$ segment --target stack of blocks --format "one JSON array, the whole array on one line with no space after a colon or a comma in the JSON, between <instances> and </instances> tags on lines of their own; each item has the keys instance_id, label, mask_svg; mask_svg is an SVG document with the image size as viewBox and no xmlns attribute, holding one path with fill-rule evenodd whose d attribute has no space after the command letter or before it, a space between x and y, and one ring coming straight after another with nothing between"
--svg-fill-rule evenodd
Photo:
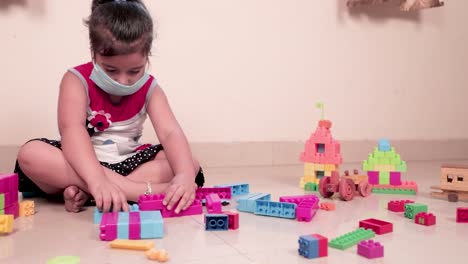
<instances>
[{"instance_id":1,"label":"stack of blocks","mask_svg":"<svg viewBox=\"0 0 468 264\"><path fill-rule=\"evenodd\" d=\"M304 175L300 181L300 188L306 189L310 191L314 191L317 190L317 186L321 178L325 176L331 176L331 172L337 170L342 162L342 157L340 151L340 143L332 138L330 129L332 124L329 120L320 120L316 130L305 143L305 150L301 154L300 159L304 164Z\"/></svg>"},{"instance_id":2,"label":"stack of blocks","mask_svg":"<svg viewBox=\"0 0 468 264\"><path fill-rule=\"evenodd\" d=\"M206 214L205 217L205 230L208 231L221 231L231 229L231 230L235 230L239 228L239 214L236 212L226 211L228 212L223 212L219 214Z\"/></svg>"},{"instance_id":3,"label":"stack of blocks","mask_svg":"<svg viewBox=\"0 0 468 264\"><path fill-rule=\"evenodd\" d=\"M0 175L0 215L13 215L14 218L17 218L19 215L18 192L18 174L11 174L9 175Z\"/></svg>"},{"instance_id":4,"label":"stack of blocks","mask_svg":"<svg viewBox=\"0 0 468 264\"><path fill-rule=\"evenodd\" d=\"M115 212L103 213L99 229L100 231L100 240L111 241L118 238L121 239L138 239L161 238L163 237L164 230L163 225L163 220L160 211L135 211L131 212Z\"/></svg>"},{"instance_id":5,"label":"stack of blocks","mask_svg":"<svg viewBox=\"0 0 468 264\"><path fill-rule=\"evenodd\" d=\"M411 219L415 219L415 217L418 213L423 212L428 212L428 208L427 205L415 203L409 203L405 204L405 209L404 216L407 218Z\"/></svg>"},{"instance_id":6,"label":"stack of blocks","mask_svg":"<svg viewBox=\"0 0 468 264\"><path fill-rule=\"evenodd\" d=\"M298 241L299 245L298 253L300 255L310 259L313 258L324 257L328 255L328 239L318 234L311 234L313 235L308 235L300 236Z\"/></svg>"},{"instance_id":7,"label":"stack of blocks","mask_svg":"<svg viewBox=\"0 0 468 264\"><path fill-rule=\"evenodd\" d=\"M279 198L279 201L285 203L293 203L297 205L295 214L297 221L301 221L310 222L313 217L314 217L316 213L319 208L319 198L315 195L303 195L301 196L283 196Z\"/></svg>"}]
</instances>

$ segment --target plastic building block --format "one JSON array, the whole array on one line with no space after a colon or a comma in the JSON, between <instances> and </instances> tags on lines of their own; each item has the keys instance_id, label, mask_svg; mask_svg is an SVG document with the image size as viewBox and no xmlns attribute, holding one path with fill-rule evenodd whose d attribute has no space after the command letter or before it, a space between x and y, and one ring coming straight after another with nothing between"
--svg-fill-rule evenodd
<instances>
[{"instance_id":1,"label":"plastic building block","mask_svg":"<svg viewBox=\"0 0 468 264\"><path fill-rule=\"evenodd\" d=\"M236 199L238 204L236 208L238 211L254 213L255 211L256 205L256 201L259 200L270 201L271 199L271 194L259 193L251 193L244 197Z\"/></svg>"},{"instance_id":2,"label":"plastic building block","mask_svg":"<svg viewBox=\"0 0 468 264\"><path fill-rule=\"evenodd\" d=\"M145 252L145 254L149 260L155 260L159 262L166 262L169 258L169 256L166 250L164 250L164 249L158 250L154 248Z\"/></svg>"},{"instance_id":3,"label":"plastic building block","mask_svg":"<svg viewBox=\"0 0 468 264\"><path fill-rule=\"evenodd\" d=\"M197 188L196 191L196 199L203 200L201 199L205 199L206 195L212 193L217 193L221 200L222 199L231 199L232 195L232 191L230 187L222 187L216 188L212 187L214 188Z\"/></svg>"},{"instance_id":4,"label":"plastic building block","mask_svg":"<svg viewBox=\"0 0 468 264\"><path fill-rule=\"evenodd\" d=\"M369 240L365 241L360 241L357 247L357 252L358 254L367 258L370 259L382 257L384 256L384 247L378 242L371 240Z\"/></svg>"},{"instance_id":5,"label":"plastic building block","mask_svg":"<svg viewBox=\"0 0 468 264\"><path fill-rule=\"evenodd\" d=\"M405 210L405 204L410 203L414 203L414 201L410 200L392 200L387 203L387 208L389 211L396 212L404 212Z\"/></svg>"},{"instance_id":6,"label":"plastic building block","mask_svg":"<svg viewBox=\"0 0 468 264\"><path fill-rule=\"evenodd\" d=\"M117 224L117 238L125 239L129 239L129 229L130 231L129 224L129 213L124 212L120 212L118 213Z\"/></svg>"},{"instance_id":7,"label":"plastic building block","mask_svg":"<svg viewBox=\"0 0 468 264\"><path fill-rule=\"evenodd\" d=\"M328 211L332 211L336 208L334 203L328 202L324 202L320 203L320 209Z\"/></svg>"},{"instance_id":8,"label":"plastic building block","mask_svg":"<svg viewBox=\"0 0 468 264\"><path fill-rule=\"evenodd\" d=\"M106 241L111 241L117 238L117 231L118 213L116 212L111 212L107 213L103 213L101 223L99 229L100 227L100 239Z\"/></svg>"},{"instance_id":9,"label":"plastic building block","mask_svg":"<svg viewBox=\"0 0 468 264\"><path fill-rule=\"evenodd\" d=\"M16 174L9 174L7 175L0 175L0 193L14 192L18 192L18 175Z\"/></svg>"},{"instance_id":10,"label":"plastic building block","mask_svg":"<svg viewBox=\"0 0 468 264\"><path fill-rule=\"evenodd\" d=\"M277 217L284 218L294 219L296 216L296 212L295 212L297 205L292 203L284 203L271 201L257 200L256 203L255 214L257 215L261 215Z\"/></svg>"},{"instance_id":11,"label":"plastic building block","mask_svg":"<svg viewBox=\"0 0 468 264\"><path fill-rule=\"evenodd\" d=\"M318 198L315 200L304 200L296 207L296 211L295 212L297 221L301 221L310 222L311 220L315 215L318 209Z\"/></svg>"},{"instance_id":12,"label":"plastic building block","mask_svg":"<svg viewBox=\"0 0 468 264\"><path fill-rule=\"evenodd\" d=\"M414 195L417 193L418 189L416 182L403 182L402 185L397 186L389 185L373 185L372 187L372 191L373 193L392 194L399 194Z\"/></svg>"},{"instance_id":13,"label":"plastic building block","mask_svg":"<svg viewBox=\"0 0 468 264\"><path fill-rule=\"evenodd\" d=\"M3 214L9 215L13 215L15 219L19 216L19 207L18 203L15 203L3 209Z\"/></svg>"},{"instance_id":14,"label":"plastic building block","mask_svg":"<svg viewBox=\"0 0 468 264\"><path fill-rule=\"evenodd\" d=\"M129 212L129 225L128 235L129 239L136 240L141 238L141 228L140 213L136 212Z\"/></svg>"},{"instance_id":15,"label":"plastic building block","mask_svg":"<svg viewBox=\"0 0 468 264\"><path fill-rule=\"evenodd\" d=\"M308 235L300 236L298 241L299 245L298 254L307 258L313 258L324 257L328 255L328 239L318 234L311 234L313 235Z\"/></svg>"},{"instance_id":16,"label":"plastic building block","mask_svg":"<svg viewBox=\"0 0 468 264\"><path fill-rule=\"evenodd\" d=\"M308 200L316 202L318 208L319 197L316 197L318 196L311 194L313 195L290 196L283 196L279 197L279 200L280 202L293 203L297 205L299 205L302 201L307 200Z\"/></svg>"},{"instance_id":17,"label":"plastic building block","mask_svg":"<svg viewBox=\"0 0 468 264\"><path fill-rule=\"evenodd\" d=\"M457 207L457 211L456 222L459 223L468 223L468 207L459 207L458 209Z\"/></svg>"},{"instance_id":18,"label":"plastic building block","mask_svg":"<svg viewBox=\"0 0 468 264\"><path fill-rule=\"evenodd\" d=\"M231 188L231 193L232 197L233 197L250 193L249 192L249 184L245 183L234 183L236 184L231 184L215 185L214 187L220 188L221 187L227 187Z\"/></svg>"},{"instance_id":19,"label":"plastic building block","mask_svg":"<svg viewBox=\"0 0 468 264\"><path fill-rule=\"evenodd\" d=\"M304 190L309 191L318 191L318 184L311 182L307 182L304 187Z\"/></svg>"},{"instance_id":20,"label":"plastic building block","mask_svg":"<svg viewBox=\"0 0 468 264\"><path fill-rule=\"evenodd\" d=\"M418 224L427 226L431 226L436 224L436 216L431 213L421 212L415 215L415 223Z\"/></svg>"},{"instance_id":21,"label":"plastic building block","mask_svg":"<svg viewBox=\"0 0 468 264\"><path fill-rule=\"evenodd\" d=\"M368 219L359 221L359 227L373 230L376 234L380 235L388 233L393 232L393 224L389 222L384 221L372 218Z\"/></svg>"},{"instance_id":22,"label":"plastic building block","mask_svg":"<svg viewBox=\"0 0 468 264\"><path fill-rule=\"evenodd\" d=\"M2 193L0 193L0 210L4 209L5 207L5 197L3 196L6 196Z\"/></svg>"},{"instance_id":23,"label":"plastic building block","mask_svg":"<svg viewBox=\"0 0 468 264\"><path fill-rule=\"evenodd\" d=\"M379 184L379 172L377 171L369 171L367 172L368 178L368 180L369 184L375 185L373 184Z\"/></svg>"},{"instance_id":24,"label":"plastic building block","mask_svg":"<svg viewBox=\"0 0 468 264\"><path fill-rule=\"evenodd\" d=\"M329 242L329 246L338 249L344 250L359 243L360 241L372 238L375 236L375 232L369 229L367 230L363 228L360 228L356 230L351 232L350 232L338 237L333 239Z\"/></svg>"},{"instance_id":25,"label":"plastic building block","mask_svg":"<svg viewBox=\"0 0 468 264\"><path fill-rule=\"evenodd\" d=\"M386 151L390 151L391 147L390 143L388 139L380 139L378 143L378 147L379 151L385 152Z\"/></svg>"},{"instance_id":26,"label":"plastic building block","mask_svg":"<svg viewBox=\"0 0 468 264\"><path fill-rule=\"evenodd\" d=\"M96 206L94 209L93 219L93 223L96 224L97 224L101 223L102 215L104 213L99 212L99 211ZM139 207L138 204L134 204L132 205L128 205L129 209L131 212L135 211L139 211Z\"/></svg>"},{"instance_id":27,"label":"plastic building block","mask_svg":"<svg viewBox=\"0 0 468 264\"><path fill-rule=\"evenodd\" d=\"M172 210L168 210L167 207L163 207L162 211L161 209L162 217L164 218L177 217L193 215L198 215L203 213L203 210L202 205L200 200L195 199L191 206L189 207L185 210L178 213L179 214L175 213L175 208L177 207L178 203L174 206Z\"/></svg>"},{"instance_id":28,"label":"plastic building block","mask_svg":"<svg viewBox=\"0 0 468 264\"><path fill-rule=\"evenodd\" d=\"M19 205L19 216L30 216L34 214L35 212L35 205L34 201L26 200L22 201L21 201Z\"/></svg>"},{"instance_id":29,"label":"plastic building block","mask_svg":"<svg viewBox=\"0 0 468 264\"><path fill-rule=\"evenodd\" d=\"M16 203L18 203L18 192L17 190L15 191L11 191L4 193L0 194L0 209L3 209L12 205Z\"/></svg>"},{"instance_id":30,"label":"plastic building block","mask_svg":"<svg viewBox=\"0 0 468 264\"><path fill-rule=\"evenodd\" d=\"M164 234L164 228L163 219L160 211L139 211L140 217L141 235L141 239L160 238L162 238Z\"/></svg>"},{"instance_id":31,"label":"plastic building block","mask_svg":"<svg viewBox=\"0 0 468 264\"><path fill-rule=\"evenodd\" d=\"M47 261L47 264L80 264L80 257L76 256L57 256L59 257L55 257Z\"/></svg>"},{"instance_id":32,"label":"plastic building block","mask_svg":"<svg viewBox=\"0 0 468 264\"><path fill-rule=\"evenodd\" d=\"M102 220L100 226L100 240L111 241L118 238L125 239L136 239L159 238L163 238L163 220L160 211L140 211L136 212L114 212L104 213L102 216ZM139 218L140 223L137 227L133 221L137 221L137 214Z\"/></svg>"},{"instance_id":33,"label":"plastic building block","mask_svg":"<svg viewBox=\"0 0 468 264\"><path fill-rule=\"evenodd\" d=\"M331 164L338 165L342 163L342 157L340 151L340 143L332 138L330 130L331 126L331 122L328 120L320 120L318 126L315 131L306 142L304 151L301 153L300 158L301 161L309 163L326 164Z\"/></svg>"},{"instance_id":34,"label":"plastic building block","mask_svg":"<svg viewBox=\"0 0 468 264\"><path fill-rule=\"evenodd\" d=\"M144 194L139 196L138 203L139 207L141 211L149 211L162 210L164 206L163 205L164 194L154 194L148 195Z\"/></svg>"},{"instance_id":35,"label":"plastic building block","mask_svg":"<svg viewBox=\"0 0 468 264\"><path fill-rule=\"evenodd\" d=\"M228 216L224 214L206 214L205 217L205 230L210 231L215 231L228 230L228 225L229 227L228 220Z\"/></svg>"},{"instance_id":36,"label":"plastic building block","mask_svg":"<svg viewBox=\"0 0 468 264\"><path fill-rule=\"evenodd\" d=\"M120 239L116 239L111 242L110 243L110 247L113 248L121 249L138 250L149 250L154 247L154 241L142 240L132 240Z\"/></svg>"},{"instance_id":37,"label":"plastic building block","mask_svg":"<svg viewBox=\"0 0 468 264\"><path fill-rule=\"evenodd\" d=\"M390 185L401 185L402 181L401 183L401 172L390 171Z\"/></svg>"},{"instance_id":38,"label":"plastic building block","mask_svg":"<svg viewBox=\"0 0 468 264\"><path fill-rule=\"evenodd\" d=\"M405 211L404 215L405 217L410 219L414 219L416 215L417 214L421 212L427 212L428 210L428 209L427 205L415 203L407 203L409 204L405 204Z\"/></svg>"},{"instance_id":39,"label":"plastic building block","mask_svg":"<svg viewBox=\"0 0 468 264\"><path fill-rule=\"evenodd\" d=\"M238 229L239 227L239 214L236 212L229 211L225 211L221 213L224 214L226 214L228 217L228 228L234 230Z\"/></svg>"},{"instance_id":40,"label":"plastic building block","mask_svg":"<svg viewBox=\"0 0 468 264\"><path fill-rule=\"evenodd\" d=\"M12 215L0 215L0 234L11 233L13 230L13 226L14 216Z\"/></svg>"},{"instance_id":41,"label":"plastic building block","mask_svg":"<svg viewBox=\"0 0 468 264\"><path fill-rule=\"evenodd\" d=\"M216 193L211 193L206 196L206 206L208 213L221 213L222 211L221 201L219 197Z\"/></svg>"}]
</instances>

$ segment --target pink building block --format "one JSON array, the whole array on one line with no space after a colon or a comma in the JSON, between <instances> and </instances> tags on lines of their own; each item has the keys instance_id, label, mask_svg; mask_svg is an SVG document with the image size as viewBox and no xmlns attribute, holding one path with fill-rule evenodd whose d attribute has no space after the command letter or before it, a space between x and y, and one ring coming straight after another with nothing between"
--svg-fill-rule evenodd
<instances>
[{"instance_id":1,"label":"pink building block","mask_svg":"<svg viewBox=\"0 0 468 264\"><path fill-rule=\"evenodd\" d=\"M400 185L402 184L401 179L401 172L392 171L391 173L390 171L390 185Z\"/></svg>"},{"instance_id":2,"label":"pink building block","mask_svg":"<svg viewBox=\"0 0 468 264\"><path fill-rule=\"evenodd\" d=\"M313 217L314 217L318 209L318 201L308 200L303 200L296 208L296 217L297 221L301 221L310 222Z\"/></svg>"},{"instance_id":3,"label":"pink building block","mask_svg":"<svg viewBox=\"0 0 468 264\"><path fill-rule=\"evenodd\" d=\"M393 224L389 222L384 221L372 218L368 219L359 221L359 226L360 228L369 229L373 230L376 234L380 235L392 232L393 230Z\"/></svg>"},{"instance_id":4,"label":"pink building block","mask_svg":"<svg viewBox=\"0 0 468 264\"><path fill-rule=\"evenodd\" d=\"M319 242L318 248L319 250L318 255L319 253L319 257L323 257L328 256L328 238L325 237L321 235L317 234L312 234L311 236L315 237Z\"/></svg>"},{"instance_id":5,"label":"pink building block","mask_svg":"<svg viewBox=\"0 0 468 264\"><path fill-rule=\"evenodd\" d=\"M138 212L129 212L129 239L133 240L137 240L141 239L141 230L140 217L140 213Z\"/></svg>"},{"instance_id":6,"label":"pink building block","mask_svg":"<svg viewBox=\"0 0 468 264\"><path fill-rule=\"evenodd\" d=\"M228 211L224 211L226 212L222 212L222 213L227 215L228 217L228 228L234 230L238 229L239 227L239 214L236 212Z\"/></svg>"},{"instance_id":7,"label":"pink building block","mask_svg":"<svg viewBox=\"0 0 468 264\"><path fill-rule=\"evenodd\" d=\"M211 193L207 195L206 196L206 206L208 213L221 213L222 211L222 207L220 197L215 193Z\"/></svg>"},{"instance_id":8,"label":"pink building block","mask_svg":"<svg viewBox=\"0 0 468 264\"><path fill-rule=\"evenodd\" d=\"M18 203L18 190L14 191L12 191L4 193L4 206L5 208L10 206L16 203Z\"/></svg>"},{"instance_id":9,"label":"pink building block","mask_svg":"<svg viewBox=\"0 0 468 264\"><path fill-rule=\"evenodd\" d=\"M214 187L212 188L197 188L196 191L196 199L201 200L206 198L206 194L207 195L211 193L217 193L221 200L222 199L231 199L232 194L231 190L233 190L229 187Z\"/></svg>"},{"instance_id":10,"label":"pink building block","mask_svg":"<svg viewBox=\"0 0 468 264\"><path fill-rule=\"evenodd\" d=\"M163 206L163 204L164 194L157 194L147 195L143 194L145 195L140 195L138 201L139 210L142 211L149 211L162 210Z\"/></svg>"},{"instance_id":11,"label":"pink building block","mask_svg":"<svg viewBox=\"0 0 468 264\"><path fill-rule=\"evenodd\" d=\"M117 238L117 233L118 213L116 212L109 212L107 213L103 213L101 222L100 227L100 239L106 241L111 241Z\"/></svg>"},{"instance_id":12,"label":"pink building block","mask_svg":"<svg viewBox=\"0 0 468 264\"><path fill-rule=\"evenodd\" d=\"M405 204L410 203L414 203L414 201L410 200L393 200L388 202L387 207L388 210L394 212L404 212L405 210Z\"/></svg>"},{"instance_id":13,"label":"pink building block","mask_svg":"<svg viewBox=\"0 0 468 264\"><path fill-rule=\"evenodd\" d=\"M279 200L280 202L293 203L297 205L299 205L302 201L307 200L316 201L318 208L319 197L316 196L316 195L311 194L311 195L292 196L283 196L279 197Z\"/></svg>"},{"instance_id":14,"label":"pink building block","mask_svg":"<svg viewBox=\"0 0 468 264\"><path fill-rule=\"evenodd\" d=\"M180 212L177 215L173 209L177 208L177 204L174 206L172 210L168 210L166 206L162 208L161 213L163 218L178 217L192 215L202 214L203 210L202 205L200 200L194 200L194 201L190 207L185 210Z\"/></svg>"},{"instance_id":15,"label":"pink building block","mask_svg":"<svg viewBox=\"0 0 468 264\"><path fill-rule=\"evenodd\" d=\"M379 172L377 171L369 171L367 172L368 178L368 183L372 185L378 185L379 183Z\"/></svg>"},{"instance_id":16,"label":"pink building block","mask_svg":"<svg viewBox=\"0 0 468 264\"><path fill-rule=\"evenodd\" d=\"M468 223L468 207L460 207L458 208L457 209L457 213L456 222L459 223Z\"/></svg>"},{"instance_id":17,"label":"pink building block","mask_svg":"<svg viewBox=\"0 0 468 264\"><path fill-rule=\"evenodd\" d=\"M382 257L384 256L384 247L379 242L375 242L372 240L368 240L366 241L364 240L358 243L357 253L360 255L370 259Z\"/></svg>"},{"instance_id":18,"label":"pink building block","mask_svg":"<svg viewBox=\"0 0 468 264\"><path fill-rule=\"evenodd\" d=\"M427 226L431 226L436 224L436 216L431 213L421 212L415 215L415 223L418 224Z\"/></svg>"},{"instance_id":19,"label":"pink building block","mask_svg":"<svg viewBox=\"0 0 468 264\"><path fill-rule=\"evenodd\" d=\"M18 190L18 175L16 174L7 174L5 175L0 175L0 193L5 193L15 191L17 192Z\"/></svg>"},{"instance_id":20,"label":"pink building block","mask_svg":"<svg viewBox=\"0 0 468 264\"><path fill-rule=\"evenodd\" d=\"M19 214L19 205L16 201L16 203L14 203L9 206L4 208L4 214L6 214L13 215L15 219L18 218Z\"/></svg>"},{"instance_id":21,"label":"pink building block","mask_svg":"<svg viewBox=\"0 0 468 264\"><path fill-rule=\"evenodd\" d=\"M333 139L330 131L331 125L330 121L320 120L318 126L315 131L305 143L305 148L304 152L302 152L300 157L301 161L305 162L323 164L333 164L338 165L342 163L342 157L340 151L340 143ZM324 153L319 153L317 149L317 144L324 144Z\"/></svg>"}]
</instances>

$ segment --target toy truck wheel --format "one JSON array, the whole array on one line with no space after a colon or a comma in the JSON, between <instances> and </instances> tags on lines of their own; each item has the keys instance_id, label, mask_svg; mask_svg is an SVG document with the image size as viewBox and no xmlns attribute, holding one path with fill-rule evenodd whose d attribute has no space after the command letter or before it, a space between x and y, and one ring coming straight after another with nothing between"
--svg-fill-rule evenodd
<instances>
[{"instance_id":1,"label":"toy truck wheel","mask_svg":"<svg viewBox=\"0 0 468 264\"><path fill-rule=\"evenodd\" d=\"M333 196L334 192L329 192L328 189L329 184L330 186L331 178L328 176L326 176L322 178L319 183L319 193L320 193L322 197L327 198L331 198L329 197Z\"/></svg>"},{"instance_id":2,"label":"toy truck wheel","mask_svg":"<svg viewBox=\"0 0 468 264\"><path fill-rule=\"evenodd\" d=\"M342 199L346 201L352 200L355 194L356 190L355 184L353 180L349 179L342 179L339 184L339 192Z\"/></svg>"},{"instance_id":3,"label":"toy truck wheel","mask_svg":"<svg viewBox=\"0 0 468 264\"><path fill-rule=\"evenodd\" d=\"M358 191L361 196L366 197L370 195L372 190L372 186L366 181L361 181L358 185Z\"/></svg>"}]
</instances>

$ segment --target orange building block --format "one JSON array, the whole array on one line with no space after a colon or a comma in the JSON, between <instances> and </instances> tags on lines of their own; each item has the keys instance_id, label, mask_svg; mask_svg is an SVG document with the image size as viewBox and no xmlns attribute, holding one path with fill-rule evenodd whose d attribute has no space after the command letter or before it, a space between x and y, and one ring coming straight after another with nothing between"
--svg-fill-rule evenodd
<instances>
[{"instance_id":1,"label":"orange building block","mask_svg":"<svg viewBox=\"0 0 468 264\"><path fill-rule=\"evenodd\" d=\"M21 201L19 205L19 216L30 216L34 214L35 212L35 206L34 201L24 200L26 201Z\"/></svg>"},{"instance_id":2,"label":"orange building block","mask_svg":"<svg viewBox=\"0 0 468 264\"><path fill-rule=\"evenodd\" d=\"M335 204L330 202L323 202L321 203L320 204L320 209L328 211L332 211L336 209L335 206Z\"/></svg>"}]
</instances>

